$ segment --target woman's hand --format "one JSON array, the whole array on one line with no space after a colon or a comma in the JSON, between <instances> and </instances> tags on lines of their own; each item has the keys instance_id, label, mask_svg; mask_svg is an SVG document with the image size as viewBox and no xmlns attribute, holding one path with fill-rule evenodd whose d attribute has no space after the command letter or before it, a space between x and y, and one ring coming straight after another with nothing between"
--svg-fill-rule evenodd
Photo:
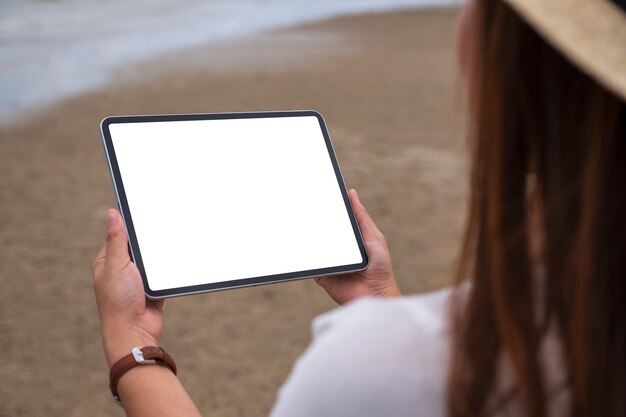
<instances>
[{"instance_id":1,"label":"woman's hand","mask_svg":"<svg viewBox=\"0 0 626 417\"><path fill-rule=\"evenodd\" d=\"M387 245L383 235L374 223L364 207L361 203L355 190L350 190L349 195L364 241L369 257L369 265L366 270L355 273L315 278L315 280L340 305L364 296L375 296L392 297L401 295L396 282Z\"/></svg>"},{"instance_id":2,"label":"woman's hand","mask_svg":"<svg viewBox=\"0 0 626 417\"><path fill-rule=\"evenodd\" d=\"M93 263L93 281L97 304L100 316L102 339L106 358L110 367L118 360L130 352L133 347L137 346L156 345L163 327L163 317L162 313L163 301L155 301L147 299L145 295L141 278L137 268L130 258L128 247L127 232L120 214L117 210L109 209L106 216L107 224L106 241Z\"/></svg>"}]
</instances>

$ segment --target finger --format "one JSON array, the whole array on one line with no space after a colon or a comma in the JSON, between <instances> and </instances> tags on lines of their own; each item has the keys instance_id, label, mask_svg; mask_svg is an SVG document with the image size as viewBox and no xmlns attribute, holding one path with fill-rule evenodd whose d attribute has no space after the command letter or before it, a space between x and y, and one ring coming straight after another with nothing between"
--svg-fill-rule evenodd
<instances>
[{"instance_id":1,"label":"finger","mask_svg":"<svg viewBox=\"0 0 626 417\"><path fill-rule=\"evenodd\" d=\"M100 267L102 265L103 265L106 259L106 242L105 242L96 255L92 264L92 268L94 271Z\"/></svg>"},{"instance_id":2,"label":"finger","mask_svg":"<svg viewBox=\"0 0 626 417\"><path fill-rule=\"evenodd\" d=\"M328 293L330 294L330 288L332 284L332 281L328 279L330 277L316 277L314 280L315 283L321 287Z\"/></svg>"},{"instance_id":3,"label":"finger","mask_svg":"<svg viewBox=\"0 0 626 417\"><path fill-rule=\"evenodd\" d=\"M351 189L349 192L349 197L355 212L356 217L360 228L365 238L370 237L382 236L382 234L373 221L371 217L361 202L355 189Z\"/></svg>"},{"instance_id":4,"label":"finger","mask_svg":"<svg viewBox=\"0 0 626 417\"><path fill-rule=\"evenodd\" d=\"M150 300L150 302L158 311L162 313L163 311L164 304L164 300L162 299L158 299L160 300Z\"/></svg>"},{"instance_id":5,"label":"finger","mask_svg":"<svg viewBox=\"0 0 626 417\"><path fill-rule=\"evenodd\" d=\"M119 212L114 209L109 209L106 216L107 222L106 255L106 262L110 265L125 265L130 259L128 252L128 246L126 229Z\"/></svg>"},{"instance_id":6,"label":"finger","mask_svg":"<svg viewBox=\"0 0 626 417\"><path fill-rule=\"evenodd\" d=\"M325 281L321 278L315 278L314 282L319 286L325 289L326 289L325 285Z\"/></svg>"}]
</instances>

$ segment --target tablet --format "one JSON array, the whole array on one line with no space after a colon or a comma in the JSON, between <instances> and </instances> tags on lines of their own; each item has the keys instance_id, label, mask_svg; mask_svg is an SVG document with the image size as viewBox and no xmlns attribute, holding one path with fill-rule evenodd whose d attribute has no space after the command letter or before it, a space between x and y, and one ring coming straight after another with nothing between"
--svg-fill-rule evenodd
<instances>
[{"instance_id":1,"label":"tablet","mask_svg":"<svg viewBox=\"0 0 626 417\"><path fill-rule=\"evenodd\" d=\"M315 111L133 116L106 117L101 124L101 133L117 200L128 231L131 256L140 271L147 297L160 298L358 271L367 268L368 258L323 117Z\"/></svg>"}]
</instances>

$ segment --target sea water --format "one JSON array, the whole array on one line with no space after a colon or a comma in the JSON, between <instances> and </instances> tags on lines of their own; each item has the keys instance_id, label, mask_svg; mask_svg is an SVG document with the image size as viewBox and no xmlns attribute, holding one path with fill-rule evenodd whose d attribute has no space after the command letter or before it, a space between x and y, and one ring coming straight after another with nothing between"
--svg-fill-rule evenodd
<instances>
[{"instance_id":1,"label":"sea water","mask_svg":"<svg viewBox=\"0 0 626 417\"><path fill-rule=\"evenodd\" d=\"M461 0L58 0L0 0L0 124L5 124L32 109L39 109L56 101L106 84L117 69L173 50L209 43L247 37L261 32L342 15L428 6L442 6L458 4Z\"/></svg>"}]
</instances>

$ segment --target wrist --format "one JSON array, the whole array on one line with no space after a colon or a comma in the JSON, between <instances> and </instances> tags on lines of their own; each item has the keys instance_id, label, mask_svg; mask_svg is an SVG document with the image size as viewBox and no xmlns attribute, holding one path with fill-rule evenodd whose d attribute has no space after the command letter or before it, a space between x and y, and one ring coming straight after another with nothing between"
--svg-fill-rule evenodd
<instances>
[{"instance_id":1,"label":"wrist","mask_svg":"<svg viewBox=\"0 0 626 417\"><path fill-rule=\"evenodd\" d=\"M384 288L384 289L379 292L379 296L392 298L393 297L401 297L402 295L398 287L395 283L395 277L394 280L394 284Z\"/></svg>"},{"instance_id":2,"label":"wrist","mask_svg":"<svg viewBox=\"0 0 626 417\"><path fill-rule=\"evenodd\" d=\"M134 347L154 346L158 346L158 340L144 331L133 329L107 329L106 332L103 328L102 337L102 341L106 360L109 368L110 368L121 358L129 354Z\"/></svg>"},{"instance_id":3,"label":"wrist","mask_svg":"<svg viewBox=\"0 0 626 417\"><path fill-rule=\"evenodd\" d=\"M372 295L378 297L389 298L396 297L400 297L401 293L399 289L395 275L391 270L378 277L375 281L378 284L372 289L373 291Z\"/></svg>"},{"instance_id":4,"label":"wrist","mask_svg":"<svg viewBox=\"0 0 626 417\"><path fill-rule=\"evenodd\" d=\"M118 389L118 384L123 377L129 372L138 367L144 367L144 365L158 365L169 369L175 376L177 373L176 365L173 359L163 348L155 346L146 346L142 348L137 347L133 348L131 352L116 362L111 368L109 374L110 388L114 399L121 405L121 398Z\"/></svg>"}]
</instances>

